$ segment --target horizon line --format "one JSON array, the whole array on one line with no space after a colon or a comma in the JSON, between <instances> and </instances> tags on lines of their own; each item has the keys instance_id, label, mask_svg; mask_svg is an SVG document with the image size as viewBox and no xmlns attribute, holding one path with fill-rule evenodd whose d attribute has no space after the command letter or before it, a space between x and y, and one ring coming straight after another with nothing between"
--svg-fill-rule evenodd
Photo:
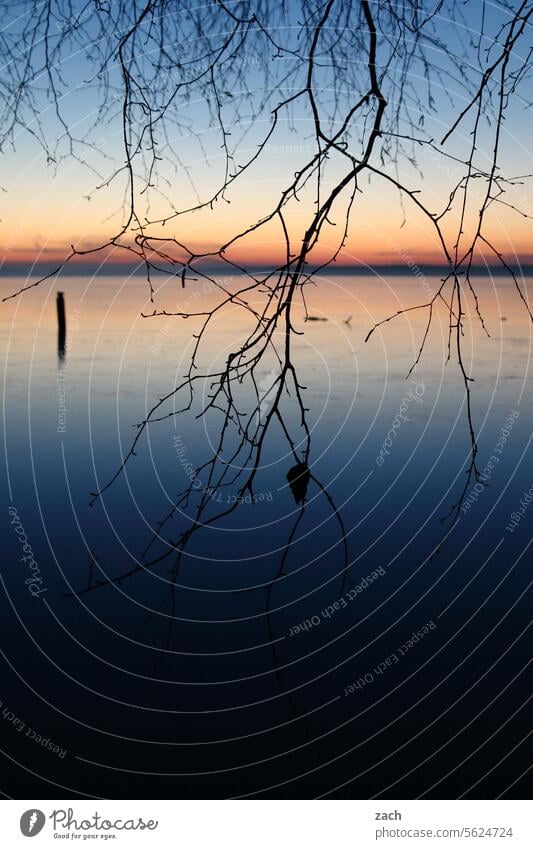
<instances>
[{"instance_id":1,"label":"horizon line","mask_svg":"<svg viewBox=\"0 0 533 849\"><path fill-rule=\"evenodd\" d=\"M88 263L79 260L69 262L54 275L53 271L59 267L57 262L42 262L30 263L21 261L5 262L0 265L0 276L31 277L51 275L49 279L62 276L81 276L85 274L96 276L117 276L125 274L132 276L146 276L146 265L121 262ZM333 263L325 268L317 268L316 273L310 270L302 273L318 277L323 276L349 274L356 276L370 276L384 272L395 275L410 275L416 277L422 275L440 276L449 273L449 267L441 263L422 262L409 264L394 263L350 264ZM508 263L507 268L498 262L472 265L470 271L472 275L506 277L511 273L522 276L533 274L533 262L529 259L523 262ZM234 269L229 275L227 264L204 263L202 270L207 273L220 273L224 270L223 276L239 276L239 268ZM271 273L279 267L263 263L251 263L242 271ZM159 276L181 276L182 266L175 270L160 270L150 269L150 273ZM459 272L463 277L465 272Z\"/></svg>"}]
</instances>

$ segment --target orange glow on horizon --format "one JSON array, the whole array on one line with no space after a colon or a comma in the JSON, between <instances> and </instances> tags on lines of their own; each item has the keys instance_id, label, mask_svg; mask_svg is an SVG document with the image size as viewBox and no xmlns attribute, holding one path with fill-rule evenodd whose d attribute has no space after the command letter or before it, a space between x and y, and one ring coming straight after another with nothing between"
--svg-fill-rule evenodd
<instances>
[{"instance_id":1,"label":"orange glow on horizon","mask_svg":"<svg viewBox=\"0 0 533 849\"><path fill-rule=\"evenodd\" d=\"M73 262L134 265L140 262L128 247L134 247L135 232L127 233L121 240L123 247L109 246L95 250L108 242L110 236L121 230L116 218L104 223L100 216L88 217L88 203L59 218L45 217L42 209L32 215L20 213L19 222L11 231L4 227L0 243L1 263L28 267L34 264L59 264L69 255L71 244L82 253L73 258ZM346 244L337 257L336 266L382 266L443 265L445 260L435 228L426 216L410 214L405 221L398 205L370 195L366 203L352 213ZM151 227L147 230L153 237L158 247L179 262L187 256L171 239L176 239L196 254L211 254L215 263L217 250L260 218L263 213L261 207L243 209L232 205L224 209L220 207L170 220L165 227ZM532 228L530 220L501 207L486 221L485 234L511 263L533 263ZM273 219L226 249L225 257L234 263L273 267L286 260L286 248L279 220ZM335 254L343 234L344 225L342 209L333 221L324 226L319 243L309 257L310 265L319 266ZM303 206L287 220L292 239L290 247L293 256L300 250L302 237L309 222L310 209ZM487 247L479 243L475 263L497 265L497 258ZM450 245L454 242L456 221L451 220L445 234ZM60 206L60 199L55 197L55 204Z\"/></svg>"},{"instance_id":2,"label":"orange glow on horizon","mask_svg":"<svg viewBox=\"0 0 533 849\"><path fill-rule=\"evenodd\" d=\"M429 245L407 246L385 244L365 245L363 250L353 240L338 254L334 267L360 267L401 266L412 267L412 265L441 266L445 264L445 256ZM0 253L0 262L4 265L19 266L24 269L34 265L61 264L70 253L71 240L40 248L34 246L14 248ZM253 244L230 248L224 256L231 262L259 267L272 267L283 263L285 259L284 246L277 241L264 239ZM81 252L69 261L76 264L104 265L138 265L142 261L126 247L107 246L103 248L83 246L83 242L77 246ZM523 242L498 246L512 264L533 264L533 255L531 243ZM328 261L336 250L337 245L324 243L316 247L309 256L309 265L316 266ZM477 252L475 264L497 265L495 256L486 248ZM212 250L211 246L191 242L188 247L198 254ZM179 263L186 256L170 249L165 252ZM213 263L229 268L223 261L213 255ZM153 253L153 261L163 266L162 261Z\"/></svg>"}]
</instances>

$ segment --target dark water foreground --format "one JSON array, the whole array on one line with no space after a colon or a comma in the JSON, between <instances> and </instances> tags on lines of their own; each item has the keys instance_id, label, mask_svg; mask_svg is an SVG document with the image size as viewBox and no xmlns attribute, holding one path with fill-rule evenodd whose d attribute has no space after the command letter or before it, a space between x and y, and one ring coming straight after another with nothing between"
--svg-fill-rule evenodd
<instances>
[{"instance_id":1,"label":"dark water foreground","mask_svg":"<svg viewBox=\"0 0 533 849\"><path fill-rule=\"evenodd\" d=\"M56 358L55 288L37 290L4 307L1 326L6 365L4 376L3 553L1 575L0 727L4 794L16 798L112 797L169 798L263 797L526 798L531 790L531 529L533 520L531 438L530 326L507 282L478 281L490 340L473 324L465 346L472 368L480 463L487 487L472 487L453 532L441 520L460 493L469 446L462 385L453 362L445 366L447 320L438 318L424 358L410 381L404 378L420 344L423 315L389 324L366 345L362 341L373 322L424 296L421 281L335 278L310 293L311 312L329 321L303 324L296 353L313 431L312 472L326 484L343 518L351 567L345 576L339 524L327 500L312 483L294 542L280 571L284 549L299 512L285 478L291 463L280 432L273 430L254 492L227 520L196 535L179 571L172 609L168 601L171 560L121 583L69 598L68 594L133 567L172 498L207 454L217 427L188 415L153 425L123 477L91 509L89 493L110 477L147 407L179 380L194 327L180 319L139 319L147 295L141 279L61 280L67 307L66 356ZM215 365L245 332L237 313L226 316L214 329L203 363ZM230 505L234 492L213 493L213 502ZM187 520L181 515L169 525L171 537ZM160 295L173 304L175 289Z\"/></svg>"}]
</instances>

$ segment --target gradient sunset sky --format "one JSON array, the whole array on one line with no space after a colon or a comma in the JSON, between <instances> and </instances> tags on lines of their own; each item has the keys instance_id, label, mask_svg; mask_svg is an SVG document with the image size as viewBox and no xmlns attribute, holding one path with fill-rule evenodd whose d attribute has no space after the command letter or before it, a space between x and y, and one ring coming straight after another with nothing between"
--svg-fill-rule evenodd
<instances>
[{"instance_id":1,"label":"gradient sunset sky","mask_svg":"<svg viewBox=\"0 0 533 849\"><path fill-rule=\"evenodd\" d=\"M79 160L66 158L58 163L50 162L35 137L24 126L16 129L15 147L3 150L0 201L0 259L11 267L63 259L71 244L82 250L104 242L121 226L126 178L121 174L108 186L98 188L124 161L121 124L118 116L93 128L98 96L87 82L88 68L81 49L65 63L64 73L70 91L61 101L72 134L81 141L77 149ZM258 166L245 173L226 196L232 203L218 202L212 210L192 213L170 222L163 231L151 228L152 235L174 236L195 250L214 250L239 229L268 212L297 169L314 151L310 115L302 111L293 118L293 127L282 120ZM406 224L397 191L375 178L363 181L352 216L347 245L339 259L339 264L368 265L404 264L408 259L424 265L443 261L432 226L405 201L407 216ZM206 125L203 104L192 102L183 106L185 118L197 126L203 149L198 138L184 131L171 139L182 163L178 170L162 165L157 186L177 208L187 208L206 196L219 183L224 163L217 129ZM526 178L507 192L505 202L518 206L526 215L520 215L503 205L494 205L487 219L486 232L495 245L514 262L533 263L532 222L528 216L533 208L533 192ZM440 212L461 172L451 161L438 159L431 151L420 147L416 152L421 173L405 158L398 161L398 172L405 182L420 192L430 209ZM517 98L503 126L501 172L510 177L528 175L531 170L530 140L533 136L532 111ZM234 253L235 258L269 266L283 255L279 225L273 224L258 231ZM451 123L453 111L446 91L437 92L437 113L424 115L424 131L438 141ZM243 162L253 153L261 128L245 117L232 131L244 133L238 154ZM53 106L41 97L42 110L39 117L45 131L52 139L59 129ZM324 230L319 258L335 250L342 220ZM469 143L470 123L464 122L446 149L455 155ZM291 220L296 232L303 231L312 207L304 198ZM169 212L169 203L154 194L149 209L154 214ZM506 13L494 5L489 4L496 28ZM114 250L110 261L121 262L128 260L125 252ZM459 90L451 93L460 111L465 95ZM477 61L464 71L479 78ZM488 168L489 158L481 151L477 163ZM254 69L250 69L249 90L254 91ZM450 216L450 234L458 221ZM268 115L264 115L262 132L267 127ZM487 125L487 147L492 139Z\"/></svg>"}]
</instances>

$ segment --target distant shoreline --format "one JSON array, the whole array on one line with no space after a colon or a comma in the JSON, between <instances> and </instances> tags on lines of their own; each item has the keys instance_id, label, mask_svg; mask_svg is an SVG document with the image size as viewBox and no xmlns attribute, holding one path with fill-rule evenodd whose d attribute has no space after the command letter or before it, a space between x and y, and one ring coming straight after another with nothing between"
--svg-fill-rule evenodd
<instances>
[{"instance_id":1,"label":"distant shoreline","mask_svg":"<svg viewBox=\"0 0 533 849\"><path fill-rule=\"evenodd\" d=\"M414 276L441 277L448 273L449 269L442 265L416 264L417 275L408 265L374 265L370 267L362 265L346 265L334 264L314 275L318 277L349 275L360 277L365 276ZM78 276L144 276L146 272L144 266L135 266L123 263L114 263L100 264L71 262L57 276L73 277ZM0 269L0 277L22 277L36 279L52 273L59 263L41 263L34 265L15 263L4 263ZM509 271L500 265L480 265L472 267L471 276L494 277L509 277ZM210 266L206 265L201 267L204 273L215 274L226 277L239 275L237 270L231 272L226 265ZM533 276L533 264L528 264L509 266L518 277ZM272 271L272 267L260 265L249 266L249 270L255 273L268 273ZM161 276L173 276L173 272L159 272L151 270L151 274Z\"/></svg>"}]
</instances>

